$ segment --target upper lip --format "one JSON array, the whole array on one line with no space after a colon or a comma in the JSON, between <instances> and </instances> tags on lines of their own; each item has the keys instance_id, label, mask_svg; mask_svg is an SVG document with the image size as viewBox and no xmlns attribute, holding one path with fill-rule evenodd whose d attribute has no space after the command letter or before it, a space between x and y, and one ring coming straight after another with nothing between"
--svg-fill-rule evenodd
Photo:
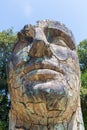
<instances>
[{"instance_id":1,"label":"upper lip","mask_svg":"<svg viewBox=\"0 0 87 130\"><path fill-rule=\"evenodd\" d=\"M65 75L65 72L62 68L61 70L57 63L55 63L51 61L44 61L46 60L39 61L36 59L37 60L33 59L29 62L29 63L25 65L24 69L23 69L21 74L19 75L22 77L26 74L30 72L31 71L41 69L48 69L53 70L62 74Z\"/></svg>"}]
</instances>

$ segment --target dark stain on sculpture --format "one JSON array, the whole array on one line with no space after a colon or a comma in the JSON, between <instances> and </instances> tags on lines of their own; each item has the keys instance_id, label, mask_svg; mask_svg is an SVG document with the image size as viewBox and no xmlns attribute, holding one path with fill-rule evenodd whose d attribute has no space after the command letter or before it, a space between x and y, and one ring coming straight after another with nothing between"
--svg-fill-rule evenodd
<instances>
[{"instance_id":1,"label":"dark stain on sculpture","mask_svg":"<svg viewBox=\"0 0 87 130\"><path fill-rule=\"evenodd\" d=\"M8 63L8 77L9 91L11 98L11 109L9 115L9 130L84 130L84 127L81 113L80 100L80 73L78 59L76 51L76 47L74 38L72 32L65 27L65 25L55 21L48 20L38 21L35 26L30 25L26 25L18 34L18 41L15 45L13 49L12 55Z\"/></svg>"}]
</instances>

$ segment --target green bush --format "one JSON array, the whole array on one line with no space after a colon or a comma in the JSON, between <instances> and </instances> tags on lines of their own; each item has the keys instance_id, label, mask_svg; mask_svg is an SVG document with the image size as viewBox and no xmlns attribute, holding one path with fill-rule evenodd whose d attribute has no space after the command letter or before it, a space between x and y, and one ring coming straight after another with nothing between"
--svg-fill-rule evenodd
<instances>
[{"instance_id":1,"label":"green bush","mask_svg":"<svg viewBox=\"0 0 87 130\"><path fill-rule=\"evenodd\" d=\"M9 122L5 121L0 120L0 130L8 130L8 123Z\"/></svg>"}]
</instances>

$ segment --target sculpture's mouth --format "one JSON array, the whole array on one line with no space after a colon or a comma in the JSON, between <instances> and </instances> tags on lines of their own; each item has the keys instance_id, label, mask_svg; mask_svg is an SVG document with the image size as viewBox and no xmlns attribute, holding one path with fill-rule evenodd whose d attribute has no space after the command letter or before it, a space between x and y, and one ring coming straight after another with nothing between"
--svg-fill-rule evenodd
<instances>
[{"instance_id":1,"label":"sculpture's mouth","mask_svg":"<svg viewBox=\"0 0 87 130\"><path fill-rule=\"evenodd\" d=\"M21 77L24 77L26 74L29 78L29 80L38 81L45 81L51 79L57 78L59 74L60 75L65 75L65 74L64 70L63 70L58 67L58 63L56 62L54 62L50 60L45 60L41 61L35 60L33 60L27 64L26 65L23 70L21 74Z\"/></svg>"},{"instance_id":2,"label":"sculpture's mouth","mask_svg":"<svg viewBox=\"0 0 87 130\"><path fill-rule=\"evenodd\" d=\"M61 70L58 64L59 63L51 60L46 59L48 60L45 59L41 60L39 58L37 59L32 59L32 61L27 63L21 72L21 76L20 74L21 77L25 88L28 88L27 92L28 90L28 92L37 90L38 89L42 91L42 90L47 91L48 91L48 89L55 91L55 90L59 92L63 91L65 90L62 90L64 85L63 84L61 81L62 81L66 78L65 77L66 74L62 68Z\"/></svg>"},{"instance_id":3,"label":"sculpture's mouth","mask_svg":"<svg viewBox=\"0 0 87 130\"><path fill-rule=\"evenodd\" d=\"M30 71L30 72L25 75L27 75L29 80L32 81L48 81L53 79L53 80L58 78L58 77L63 75L53 70L47 69L35 69L37 70Z\"/></svg>"}]
</instances>

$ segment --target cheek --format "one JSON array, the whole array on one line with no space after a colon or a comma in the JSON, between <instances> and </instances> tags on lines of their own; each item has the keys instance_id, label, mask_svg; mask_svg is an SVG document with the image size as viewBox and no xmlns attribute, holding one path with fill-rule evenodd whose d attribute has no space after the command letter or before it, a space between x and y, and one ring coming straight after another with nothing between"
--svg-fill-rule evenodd
<instances>
[{"instance_id":1,"label":"cheek","mask_svg":"<svg viewBox=\"0 0 87 130\"><path fill-rule=\"evenodd\" d=\"M67 88L67 92L69 96L71 99L72 101L72 98L77 97L80 90L80 78L78 72L79 74L79 70L76 70L75 66L71 61L71 65L70 63L66 65L64 64L59 65L62 67L62 70L63 68L66 73L65 77L67 85L66 84Z\"/></svg>"},{"instance_id":2,"label":"cheek","mask_svg":"<svg viewBox=\"0 0 87 130\"><path fill-rule=\"evenodd\" d=\"M28 47L25 47L18 52L17 53L13 53L12 57L13 61L12 59L13 67L14 67L22 65L22 64L30 59L30 56L29 58L28 53L31 47L30 46L26 46Z\"/></svg>"},{"instance_id":3,"label":"cheek","mask_svg":"<svg viewBox=\"0 0 87 130\"><path fill-rule=\"evenodd\" d=\"M80 93L80 81L77 75L73 74L71 74L67 82L68 84L67 88L68 94L67 92L68 98L68 102L69 106L72 110L76 110L75 109L77 106L78 100Z\"/></svg>"},{"instance_id":4,"label":"cheek","mask_svg":"<svg viewBox=\"0 0 87 130\"><path fill-rule=\"evenodd\" d=\"M68 48L60 46L53 44L49 45L51 46L51 49L54 55L60 60L67 60L70 56L71 58L71 50Z\"/></svg>"},{"instance_id":5,"label":"cheek","mask_svg":"<svg viewBox=\"0 0 87 130\"><path fill-rule=\"evenodd\" d=\"M67 49L66 50L68 51L64 51L63 54L65 54L63 58L60 58L63 60L59 60L60 64L60 69L62 69L67 75L68 76L71 74L77 75L80 79L80 71L78 57L76 51L71 50ZM59 58L60 55L58 53L57 57ZM66 57L65 59L64 61L64 57ZM57 48L57 50L58 50L58 49ZM61 51L61 53L62 53L62 52Z\"/></svg>"},{"instance_id":6,"label":"cheek","mask_svg":"<svg viewBox=\"0 0 87 130\"><path fill-rule=\"evenodd\" d=\"M73 72L75 76L76 74L80 80L80 70L78 58L76 53L75 56L72 51L71 56L67 61L66 63L66 67L68 71L69 72L73 74Z\"/></svg>"},{"instance_id":7,"label":"cheek","mask_svg":"<svg viewBox=\"0 0 87 130\"><path fill-rule=\"evenodd\" d=\"M74 104L78 103L77 102L78 96L80 93L80 73L78 61L77 55L73 55L73 51L71 54L71 57L69 58L65 61L60 61L60 69L63 69L66 73L65 77L67 85L66 86L67 96L68 94L69 105L71 102L71 105Z\"/></svg>"},{"instance_id":8,"label":"cheek","mask_svg":"<svg viewBox=\"0 0 87 130\"><path fill-rule=\"evenodd\" d=\"M71 75L70 80L69 78L68 83L69 91L71 91L71 93L75 93L76 95L74 96L78 95L78 94L80 90L80 81L77 75Z\"/></svg>"}]
</instances>

